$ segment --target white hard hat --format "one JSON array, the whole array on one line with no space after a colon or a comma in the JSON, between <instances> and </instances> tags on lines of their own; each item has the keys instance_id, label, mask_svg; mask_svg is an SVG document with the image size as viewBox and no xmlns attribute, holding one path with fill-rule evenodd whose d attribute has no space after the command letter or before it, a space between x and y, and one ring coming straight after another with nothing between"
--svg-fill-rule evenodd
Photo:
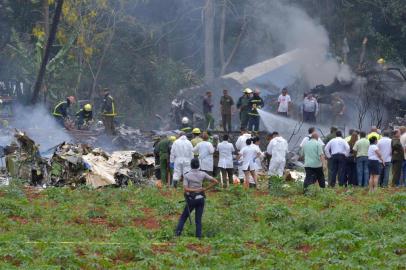
<instances>
[{"instance_id":1,"label":"white hard hat","mask_svg":"<svg viewBox=\"0 0 406 270\"><path fill-rule=\"evenodd\" d=\"M182 120L182 124L188 124L189 123L189 119L187 117L183 117Z\"/></svg>"},{"instance_id":2,"label":"white hard hat","mask_svg":"<svg viewBox=\"0 0 406 270\"><path fill-rule=\"evenodd\" d=\"M245 88L243 91L244 93L251 94L253 91L249 88Z\"/></svg>"}]
</instances>

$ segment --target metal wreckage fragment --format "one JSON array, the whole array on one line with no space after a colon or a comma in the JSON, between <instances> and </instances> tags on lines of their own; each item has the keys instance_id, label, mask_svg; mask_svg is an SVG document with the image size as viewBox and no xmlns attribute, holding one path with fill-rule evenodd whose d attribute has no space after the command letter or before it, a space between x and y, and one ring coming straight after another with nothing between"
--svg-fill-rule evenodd
<instances>
[{"instance_id":1,"label":"metal wreckage fragment","mask_svg":"<svg viewBox=\"0 0 406 270\"><path fill-rule=\"evenodd\" d=\"M153 183L151 179L154 171L155 164L153 155L144 155L134 151L116 151L109 154L98 148L94 148L86 144L76 144L64 142L53 148L53 155L49 158L42 157L37 146L34 141L23 132L17 131L14 137L16 141L4 148L4 154L6 161L6 167L8 174L11 178L15 178L29 180L31 185L54 186L75 186L85 184L94 188L111 185L116 186L125 186L130 184L139 185L148 185Z\"/></svg>"}]
</instances>

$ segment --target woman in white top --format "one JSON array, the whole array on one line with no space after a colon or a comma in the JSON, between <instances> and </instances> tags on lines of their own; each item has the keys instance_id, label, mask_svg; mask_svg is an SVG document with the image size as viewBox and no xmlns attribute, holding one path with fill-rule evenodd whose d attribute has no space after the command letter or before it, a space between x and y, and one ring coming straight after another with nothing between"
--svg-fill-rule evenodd
<instances>
[{"instance_id":1,"label":"woman in white top","mask_svg":"<svg viewBox=\"0 0 406 270\"><path fill-rule=\"evenodd\" d=\"M209 142L208 141L209 137L207 133L205 131L202 136L203 141L198 143L194 148L193 151L194 153L199 155L198 158L199 158L200 166L200 170L205 172L211 176L212 176L213 172L213 159L214 149L213 145Z\"/></svg>"},{"instance_id":2,"label":"woman in white top","mask_svg":"<svg viewBox=\"0 0 406 270\"><path fill-rule=\"evenodd\" d=\"M261 153L261 151L253 144L252 143L252 139L247 139L246 144L248 145L242 149L239 154L242 158L242 169L244 172L244 187L248 188L249 186L249 178L251 175L258 189L256 170L256 159L260 157Z\"/></svg>"},{"instance_id":3,"label":"woman in white top","mask_svg":"<svg viewBox=\"0 0 406 270\"><path fill-rule=\"evenodd\" d=\"M219 160L218 167L220 168L222 176L222 180L221 184L223 188L223 182L226 182L226 186L229 187L229 185L233 183L233 153L235 150L234 146L229 141L228 143L229 138L228 134L223 135L223 140L222 142L218 144L217 149L219 153ZM228 182L227 179L227 175L228 177Z\"/></svg>"},{"instance_id":4,"label":"woman in white top","mask_svg":"<svg viewBox=\"0 0 406 270\"><path fill-rule=\"evenodd\" d=\"M378 139L374 136L369 139L370 143L370 145L368 151L368 165L370 174L369 185L369 191L372 192L377 188L379 180L381 168L382 165L384 165L384 161L377 145Z\"/></svg>"}]
</instances>

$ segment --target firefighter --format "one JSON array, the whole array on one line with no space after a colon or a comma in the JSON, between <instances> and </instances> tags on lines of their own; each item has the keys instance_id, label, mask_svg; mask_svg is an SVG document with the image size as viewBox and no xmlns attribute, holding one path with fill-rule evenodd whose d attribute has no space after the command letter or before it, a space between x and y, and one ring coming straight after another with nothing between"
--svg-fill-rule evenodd
<instances>
[{"instance_id":1,"label":"firefighter","mask_svg":"<svg viewBox=\"0 0 406 270\"><path fill-rule=\"evenodd\" d=\"M93 121L93 117L92 106L91 104L85 104L81 110L76 113L77 121L77 128L80 129L85 128L83 127L88 127L89 123Z\"/></svg>"},{"instance_id":2,"label":"firefighter","mask_svg":"<svg viewBox=\"0 0 406 270\"><path fill-rule=\"evenodd\" d=\"M250 110L248 114L249 116L249 126L248 130L257 132L259 131L260 117L259 112L258 114L258 109L260 109L264 106L264 102L262 98L259 96L260 92L258 89L256 89L253 96L250 100Z\"/></svg>"},{"instance_id":3,"label":"firefighter","mask_svg":"<svg viewBox=\"0 0 406 270\"><path fill-rule=\"evenodd\" d=\"M65 127L65 123L68 119L69 121L69 116L68 112L71 105L75 104L76 100L74 96L68 96L65 101L60 102L55 106L52 114L57 122L63 127Z\"/></svg>"},{"instance_id":4,"label":"firefighter","mask_svg":"<svg viewBox=\"0 0 406 270\"><path fill-rule=\"evenodd\" d=\"M192 130L192 129L189 124L189 122L190 122L188 117L183 117L181 123L182 121L182 125L180 130L185 133L186 133L186 134L191 132Z\"/></svg>"},{"instance_id":5,"label":"firefighter","mask_svg":"<svg viewBox=\"0 0 406 270\"><path fill-rule=\"evenodd\" d=\"M114 122L114 119L117 114L113 97L109 94L109 89L105 88L101 93L103 97L102 112L102 120L105 127L105 132L109 135L115 135L116 133Z\"/></svg>"},{"instance_id":6,"label":"firefighter","mask_svg":"<svg viewBox=\"0 0 406 270\"><path fill-rule=\"evenodd\" d=\"M200 135L201 135L201 130L199 128L195 128L192 130L193 140L192 138L191 142L194 148L200 141L201 143L203 140Z\"/></svg>"},{"instance_id":7,"label":"firefighter","mask_svg":"<svg viewBox=\"0 0 406 270\"><path fill-rule=\"evenodd\" d=\"M244 95L240 97L237 103L237 109L241 110L240 111L240 115L241 129L247 129L249 117L248 112L249 114L250 106L250 95L252 94L252 90L249 88L245 88L243 91Z\"/></svg>"}]
</instances>

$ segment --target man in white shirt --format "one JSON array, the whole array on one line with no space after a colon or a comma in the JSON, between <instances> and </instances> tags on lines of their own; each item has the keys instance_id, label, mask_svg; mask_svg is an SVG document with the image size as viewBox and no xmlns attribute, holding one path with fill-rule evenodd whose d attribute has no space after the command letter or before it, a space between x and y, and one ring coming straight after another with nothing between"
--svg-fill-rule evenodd
<instances>
[{"instance_id":1,"label":"man in white shirt","mask_svg":"<svg viewBox=\"0 0 406 270\"><path fill-rule=\"evenodd\" d=\"M289 109L291 104L291 98L286 87L282 89L282 93L278 98L278 106L277 113L280 115L287 117L289 113Z\"/></svg>"},{"instance_id":2,"label":"man in white shirt","mask_svg":"<svg viewBox=\"0 0 406 270\"><path fill-rule=\"evenodd\" d=\"M237 140L235 146L236 144L236 148L237 152L240 152L246 145L247 147L246 140L251 138L252 137L245 128L242 128L241 130L241 134ZM242 169L242 165L238 166L238 176L240 180L241 183L243 183L244 179L244 173ZM242 160L241 158L240 162Z\"/></svg>"},{"instance_id":3,"label":"man in white shirt","mask_svg":"<svg viewBox=\"0 0 406 270\"><path fill-rule=\"evenodd\" d=\"M271 157L268 173L269 176L273 176L278 175L276 176L282 177L283 175L286 162L286 156L288 152L288 145L287 141L283 138L276 132L274 132L274 136L273 138L268 145L267 149L267 153L272 156Z\"/></svg>"},{"instance_id":4,"label":"man in white shirt","mask_svg":"<svg viewBox=\"0 0 406 270\"><path fill-rule=\"evenodd\" d=\"M329 186L334 187L336 183L337 173L338 175L338 182L340 186L344 186L346 183L345 174L345 170L346 158L350 152L350 145L341 137L343 136L341 131L336 131L336 138L329 141L325 147L325 153L328 158L331 158L331 173L328 178L329 178Z\"/></svg>"},{"instance_id":5,"label":"man in white shirt","mask_svg":"<svg viewBox=\"0 0 406 270\"><path fill-rule=\"evenodd\" d=\"M388 137L390 136L390 131L384 131L383 134L382 138L378 141L377 145L380 152L384 161L384 166L381 172L381 174L379 180L379 185L382 187L387 187L389 182L389 175L391 167L392 155L392 149L391 144L392 140Z\"/></svg>"}]
</instances>

